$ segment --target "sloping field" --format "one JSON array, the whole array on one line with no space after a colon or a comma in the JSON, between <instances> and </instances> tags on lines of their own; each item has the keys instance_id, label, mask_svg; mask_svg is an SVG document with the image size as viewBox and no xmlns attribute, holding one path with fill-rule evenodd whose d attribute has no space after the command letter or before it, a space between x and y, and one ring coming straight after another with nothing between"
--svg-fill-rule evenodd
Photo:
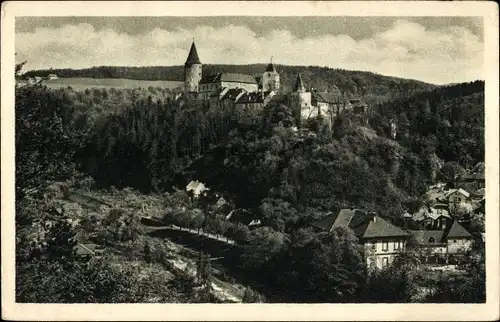
<instances>
[{"instance_id":1,"label":"sloping field","mask_svg":"<svg viewBox=\"0 0 500 322\"><path fill-rule=\"evenodd\" d=\"M44 79L43 84L50 88L65 88L69 86L76 90L80 90L88 88L123 88L132 89L142 87L140 88L156 87L174 89L181 87L184 82L178 81L155 81L143 80L123 79L105 78L101 79L95 78L57 78L59 79L45 80Z\"/></svg>"}]
</instances>

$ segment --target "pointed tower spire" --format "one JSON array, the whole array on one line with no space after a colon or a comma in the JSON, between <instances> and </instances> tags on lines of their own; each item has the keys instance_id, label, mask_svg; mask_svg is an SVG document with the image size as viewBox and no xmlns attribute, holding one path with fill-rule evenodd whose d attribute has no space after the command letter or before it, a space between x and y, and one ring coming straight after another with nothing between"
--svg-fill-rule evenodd
<instances>
[{"instance_id":1,"label":"pointed tower spire","mask_svg":"<svg viewBox=\"0 0 500 322\"><path fill-rule=\"evenodd\" d=\"M293 89L296 92L303 92L305 91L305 87L301 77L300 73L299 73L296 80L295 85Z\"/></svg>"},{"instance_id":2,"label":"pointed tower spire","mask_svg":"<svg viewBox=\"0 0 500 322\"><path fill-rule=\"evenodd\" d=\"M191 66L195 64L201 64L201 62L198 55L194 40L194 37L193 40L185 65L187 67Z\"/></svg>"},{"instance_id":3,"label":"pointed tower spire","mask_svg":"<svg viewBox=\"0 0 500 322\"><path fill-rule=\"evenodd\" d=\"M271 62L267 65L266 72L277 72L275 65L273 63L273 56L271 56L270 61Z\"/></svg>"}]
</instances>

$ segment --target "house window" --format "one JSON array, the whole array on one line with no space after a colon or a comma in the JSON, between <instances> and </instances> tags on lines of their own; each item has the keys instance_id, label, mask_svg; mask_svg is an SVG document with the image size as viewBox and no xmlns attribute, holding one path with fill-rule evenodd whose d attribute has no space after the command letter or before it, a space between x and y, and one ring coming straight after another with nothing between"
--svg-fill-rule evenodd
<instances>
[{"instance_id":1,"label":"house window","mask_svg":"<svg viewBox=\"0 0 500 322\"><path fill-rule=\"evenodd\" d=\"M400 241L395 241L394 244L394 248L395 250L399 250L400 248Z\"/></svg>"},{"instance_id":2,"label":"house window","mask_svg":"<svg viewBox=\"0 0 500 322\"><path fill-rule=\"evenodd\" d=\"M382 250L384 251L388 251L388 242L386 241L382 243Z\"/></svg>"},{"instance_id":3,"label":"house window","mask_svg":"<svg viewBox=\"0 0 500 322\"><path fill-rule=\"evenodd\" d=\"M435 241L436 240L432 237L429 238L429 243L434 243Z\"/></svg>"},{"instance_id":4,"label":"house window","mask_svg":"<svg viewBox=\"0 0 500 322\"><path fill-rule=\"evenodd\" d=\"M388 259L387 257L383 257L382 260L382 267L385 268L388 266Z\"/></svg>"},{"instance_id":5,"label":"house window","mask_svg":"<svg viewBox=\"0 0 500 322\"><path fill-rule=\"evenodd\" d=\"M456 244L457 242L456 238L455 240L454 238L453 243Z\"/></svg>"}]
</instances>

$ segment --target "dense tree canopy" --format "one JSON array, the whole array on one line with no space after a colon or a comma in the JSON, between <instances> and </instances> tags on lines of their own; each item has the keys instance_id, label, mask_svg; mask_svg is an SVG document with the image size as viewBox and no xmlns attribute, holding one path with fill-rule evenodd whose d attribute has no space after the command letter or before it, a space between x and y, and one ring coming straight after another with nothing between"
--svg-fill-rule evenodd
<instances>
[{"instance_id":1,"label":"dense tree canopy","mask_svg":"<svg viewBox=\"0 0 500 322\"><path fill-rule=\"evenodd\" d=\"M172 191L175 186L182 190L191 179L202 181L215 191L230 195L236 208L246 208L263 226L251 231L246 225L229 223L215 210L185 196L165 195L165 222L194 229L203 229L232 238L241 250L239 268L257 281L256 291L265 291L268 301L327 302L350 302L358 300L393 302L395 298L410 301L415 292L410 260L398 262L389 270L371 276L366 270L362 249L351 231L338 229L331 233L319 233L308 230L311 222L327 211L337 212L341 208L351 206L369 209L389 218L397 218L404 209L416 205L427 184L438 178L452 181L478 161L484 161L484 83L480 82L443 87L409 96L410 92L424 89L427 85L384 78L367 73L352 73L325 69L325 81L335 76L354 92L381 94L385 87L409 86L404 96L374 107L368 117L368 123L347 112L341 114L330 128L318 127L316 134L296 132L297 116L280 95L262 112L261 121L248 127L236 122L230 108L213 109L200 102L174 100L170 93L153 89L131 90L87 90L83 92L67 89L53 90L40 86L16 87L16 216L18 227L17 243L19 300L69 302L139 301L146 297L138 289L142 282L134 279L134 270L118 271L104 260L89 262L74 259L75 233L62 213L48 201L47 185L52 181L73 176L76 169L94 178L80 184L82 188L132 187L146 193ZM88 220L82 226L104 244L136 245L142 234L136 214L114 209L104 221ZM456 300L472 300L458 282L449 287L441 286L434 296ZM190 281L180 279L179 285L155 286L166 301L179 297ZM140 243L141 252L148 262L163 261L167 254L160 246ZM470 273L465 285L478 288L480 297L485 276L478 263L479 274ZM46 221L57 222L53 229L41 228L37 232L32 224ZM33 288L37 280L47 291L42 295ZM391 120L397 125L395 141L390 135ZM246 301L258 301L260 297L248 291ZM373 84L380 80L380 88Z\"/></svg>"}]
</instances>

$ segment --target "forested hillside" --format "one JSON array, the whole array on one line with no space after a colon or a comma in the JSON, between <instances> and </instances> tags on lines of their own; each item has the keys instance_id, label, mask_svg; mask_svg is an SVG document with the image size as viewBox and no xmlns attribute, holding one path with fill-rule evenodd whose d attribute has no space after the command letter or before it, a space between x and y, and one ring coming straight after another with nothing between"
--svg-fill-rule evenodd
<instances>
[{"instance_id":1,"label":"forested hillside","mask_svg":"<svg viewBox=\"0 0 500 322\"><path fill-rule=\"evenodd\" d=\"M337 88L347 94L365 97L371 103L385 100L398 95L408 95L415 92L432 89L437 86L418 81L385 76L368 72L353 71L314 66L295 66L277 65L284 91L289 91L292 87L298 73L301 73L303 79L308 87L331 91ZM79 70L71 69L39 70L26 72L25 76L45 76L51 73L55 73L60 77L120 78L147 80L165 80L182 81L184 77L184 66L154 67L112 67L102 66ZM222 72L242 73L254 75L261 75L267 66L263 64L254 64L250 65L203 65L204 76Z\"/></svg>"},{"instance_id":2,"label":"forested hillside","mask_svg":"<svg viewBox=\"0 0 500 322\"><path fill-rule=\"evenodd\" d=\"M397 126L397 141L414 152L429 156L435 154L445 162L455 161L465 168L470 168L478 162L484 161L484 81L478 81L437 88L431 91L419 93L407 98L394 100L387 103L375 106L370 125L379 132L388 136L390 132L390 121L393 120Z\"/></svg>"},{"instance_id":3,"label":"forested hillside","mask_svg":"<svg viewBox=\"0 0 500 322\"><path fill-rule=\"evenodd\" d=\"M442 176L442 163L457 162L466 168L484 159L484 82L476 82L438 88L393 100L373 107L369 115L361 116L343 112L330 128L320 121L316 124L315 133L302 133L294 130L296 116L279 95L263 111L260 123L249 126L235 123L231 109L209 109L203 104L187 101L184 106L171 99L171 93L155 89L127 90L90 90L81 92L70 89L53 90L36 85L16 88L16 204L18 289L30 291L17 296L24 301L110 301L142 301L146 297L130 269L127 274L104 261L80 263L71 256L76 237L68 223L49 229L46 238L35 231L32 224L63 215L51 202L46 188L53 181L75 178L75 169L94 179L94 189L103 189L117 196L116 189L131 187L144 193L161 195L166 204L162 211L183 204L173 197L175 187L182 189L191 179L200 180L261 220L263 226L253 231L223 224L221 218L211 218L211 222L220 224L216 231L238 241L241 252L236 269L267 291L270 301L293 302L345 302L362 301L410 302L415 294L415 275L409 274L411 258L403 258L381 274L367 275L362 252L352 232L340 229L331 234L312 232L310 223L326 212L352 206L377 212L388 220L398 217L404 209L418 202L427 185ZM122 210L109 211L109 215L118 213L119 221L114 224L111 216L101 231L108 246L141 240L135 210L124 214ZM444 289L456 301L481 301L484 296L484 275L470 275L466 279L470 289ZM194 301L192 296L185 296L185 280L163 288L161 298L173 301ZM41 279L44 286L57 285L51 291L55 298L26 297L26 293L38 295L35 285ZM86 277L80 287L56 281L62 276L75 278ZM396 139L390 138L390 119L397 123ZM132 284L139 288L130 293Z\"/></svg>"}]
</instances>

